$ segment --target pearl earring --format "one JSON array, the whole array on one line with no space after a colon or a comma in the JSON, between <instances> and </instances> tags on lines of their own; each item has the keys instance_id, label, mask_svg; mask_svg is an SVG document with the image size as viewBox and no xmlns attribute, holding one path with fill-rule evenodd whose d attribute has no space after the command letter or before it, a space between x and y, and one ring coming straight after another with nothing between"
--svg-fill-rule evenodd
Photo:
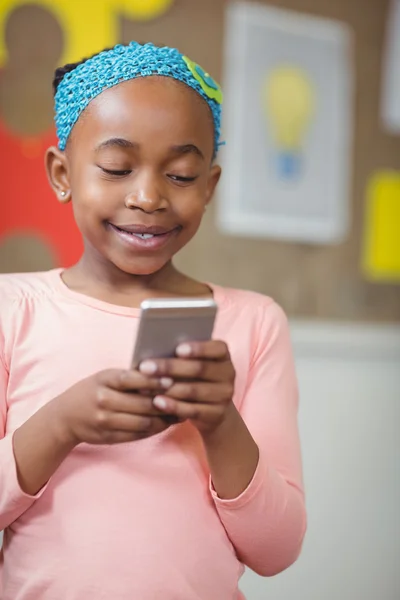
<instances>
[{"instance_id":1,"label":"pearl earring","mask_svg":"<svg viewBox=\"0 0 400 600\"><path fill-rule=\"evenodd\" d=\"M63 197L63 199L66 195L66 191L62 190L60 193L61 197Z\"/></svg>"}]
</instances>

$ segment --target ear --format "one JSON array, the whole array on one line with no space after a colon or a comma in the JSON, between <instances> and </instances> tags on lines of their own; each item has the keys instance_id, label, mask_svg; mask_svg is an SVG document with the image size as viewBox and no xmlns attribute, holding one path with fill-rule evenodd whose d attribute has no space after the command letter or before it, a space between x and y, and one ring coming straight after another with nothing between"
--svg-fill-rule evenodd
<instances>
[{"instance_id":1,"label":"ear","mask_svg":"<svg viewBox=\"0 0 400 600\"><path fill-rule=\"evenodd\" d=\"M71 200L70 185L68 169L68 161L65 153L54 146L47 149L45 157L45 163L48 180L60 203L67 203Z\"/></svg>"},{"instance_id":2,"label":"ear","mask_svg":"<svg viewBox=\"0 0 400 600\"><path fill-rule=\"evenodd\" d=\"M206 206L211 201L222 172L220 165L212 165L209 175L207 183L206 202Z\"/></svg>"}]
</instances>

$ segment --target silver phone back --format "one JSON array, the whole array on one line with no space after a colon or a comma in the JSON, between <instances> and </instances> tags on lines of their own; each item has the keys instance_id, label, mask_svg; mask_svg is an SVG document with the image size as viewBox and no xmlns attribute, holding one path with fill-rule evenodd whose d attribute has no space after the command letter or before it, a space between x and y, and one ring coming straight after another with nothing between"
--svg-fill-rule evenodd
<instances>
[{"instance_id":1,"label":"silver phone back","mask_svg":"<svg viewBox=\"0 0 400 600\"><path fill-rule=\"evenodd\" d=\"M213 299L186 299L172 299L150 299L141 303L141 314L135 346L132 364L134 369L145 359L170 357L174 356L178 345L185 342L204 341L211 339L217 310L217 305Z\"/></svg>"}]
</instances>

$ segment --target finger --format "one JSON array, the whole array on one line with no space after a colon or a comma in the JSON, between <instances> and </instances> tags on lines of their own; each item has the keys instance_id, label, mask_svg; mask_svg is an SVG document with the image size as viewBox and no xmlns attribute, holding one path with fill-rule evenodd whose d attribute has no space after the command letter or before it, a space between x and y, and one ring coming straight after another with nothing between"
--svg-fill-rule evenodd
<instances>
[{"instance_id":1,"label":"finger","mask_svg":"<svg viewBox=\"0 0 400 600\"><path fill-rule=\"evenodd\" d=\"M221 405L217 405L194 403L174 400L168 396L156 396L153 401L155 406L165 413L185 420L187 419L200 420L204 422L213 422L221 416L223 412L223 408Z\"/></svg>"},{"instance_id":2,"label":"finger","mask_svg":"<svg viewBox=\"0 0 400 600\"><path fill-rule=\"evenodd\" d=\"M225 342L217 340L210 340L203 342L192 342L179 345L176 350L177 357L185 358L200 358L208 360L225 360L229 359L229 351Z\"/></svg>"},{"instance_id":3,"label":"finger","mask_svg":"<svg viewBox=\"0 0 400 600\"><path fill-rule=\"evenodd\" d=\"M166 429L170 425L161 417L148 417L136 415L131 415L123 413L112 413L107 416L107 418L103 424L105 430L113 432L122 432L133 433L137 435L150 435L158 433Z\"/></svg>"},{"instance_id":4,"label":"finger","mask_svg":"<svg viewBox=\"0 0 400 600\"><path fill-rule=\"evenodd\" d=\"M154 406L152 400L156 393L151 396L144 396L136 394L124 392L119 392L109 388L100 388L96 398L99 411L106 413L123 413L129 415L135 415L156 416L160 414Z\"/></svg>"},{"instance_id":5,"label":"finger","mask_svg":"<svg viewBox=\"0 0 400 600\"><path fill-rule=\"evenodd\" d=\"M223 381L229 381L234 379L234 370L231 361L215 362L206 360L173 358L175 359L165 359L147 360L140 364L139 369L142 373L153 377L158 376L163 379L165 378L178 379L190 379L214 382Z\"/></svg>"},{"instance_id":6,"label":"finger","mask_svg":"<svg viewBox=\"0 0 400 600\"><path fill-rule=\"evenodd\" d=\"M173 382L167 378L147 377L142 373L136 370L128 370L110 369L99 374L99 382L102 386L121 391L131 391L143 389L153 390L168 389Z\"/></svg>"},{"instance_id":7,"label":"finger","mask_svg":"<svg viewBox=\"0 0 400 600\"><path fill-rule=\"evenodd\" d=\"M178 400L182 400L194 402L198 402L208 404L217 404L230 402L233 399L234 387L232 382L215 383L201 382L182 382L176 381L168 390L168 397Z\"/></svg>"}]
</instances>

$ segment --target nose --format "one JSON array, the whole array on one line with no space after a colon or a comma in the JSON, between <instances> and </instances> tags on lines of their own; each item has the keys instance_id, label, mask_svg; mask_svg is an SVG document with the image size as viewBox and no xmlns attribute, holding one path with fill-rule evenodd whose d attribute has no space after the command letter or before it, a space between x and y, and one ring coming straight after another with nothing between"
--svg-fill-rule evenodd
<instances>
[{"instance_id":1,"label":"nose","mask_svg":"<svg viewBox=\"0 0 400 600\"><path fill-rule=\"evenodd\" d=\"M167 207L167 201L163 194L154 177L149 174L136 179L134 183L134 189L130 190L125 199L125 204L128 209L137 209L147 213L152 213L163 210Z\"/></svg>"}]
</instances>

